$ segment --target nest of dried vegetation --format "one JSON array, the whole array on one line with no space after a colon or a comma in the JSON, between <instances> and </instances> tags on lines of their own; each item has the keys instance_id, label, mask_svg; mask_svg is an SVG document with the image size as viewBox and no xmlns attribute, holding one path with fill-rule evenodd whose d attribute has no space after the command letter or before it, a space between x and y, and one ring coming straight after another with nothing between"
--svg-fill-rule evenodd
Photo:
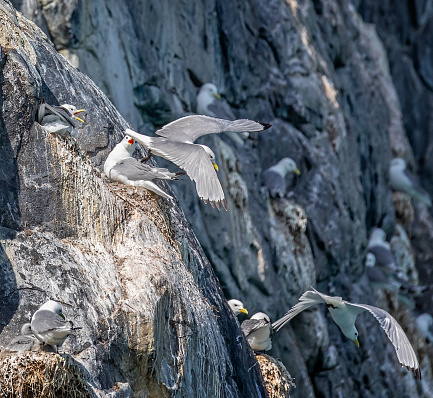
<instances>
[{"instance_id":1,"label":"nest of dried vegetation","mask_svg":"<svg viewBox=\"0 0 433 398\"><path fill-rule=\"evenodd\" d=\"M70 398L75 397L79 398L94 397L94 395L86 382L84 374L80 366L71 356L63 356L51 353L32 353L18 354L14 353L8 354L3 353L0 357L0 397L12 397L27 398L34 397L43 398L66 397Z\"/></svg>"}]
</instances>

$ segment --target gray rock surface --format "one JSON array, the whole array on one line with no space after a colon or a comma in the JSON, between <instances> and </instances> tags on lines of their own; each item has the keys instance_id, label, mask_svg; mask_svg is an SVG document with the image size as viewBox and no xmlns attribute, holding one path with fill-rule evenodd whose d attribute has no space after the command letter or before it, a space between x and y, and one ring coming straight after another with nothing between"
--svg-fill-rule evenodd
<instances>
[{"instance_id":1,"label":"gray rock surface","mask_svg":"<svg viewBox=\"0 0 433 398\"><path fill-rule=\"evenodd\" d=\"M57 0L50 2L14 1L17 6L53 39L56 49L81 69L102 89L133 128L145 134L185 112L195 111L195 93L204 82L214 81L224 94L236 115L273 123L272 128L239 146L224 137L206 137L201 140L215 151L230 212L218 212L199 201L189 180L171 185L219 279L226 297L241 299L251 313L262 311L276 319L287 311L305 289L317 282L320 290L353 301L380 305L396 316L420 353L424 380L418 384L399 365L392 348L377 322L364 313L359 320L361 350L345 338L322 307L300 315L275 336L271 354L282 361L298 386L290 392L295 397L432 397L431 362L419 343L410 312L393 306L393 300L379 300L373 293L363 273L369 229L379 224L391 237L397 224L388 180L388 166L393 153L408 159L412 167L421 157L418 150L427 150L426 134L410 134L428 126L429 95L422 84L428 84L429 60L423 58L422 79L414 72L416 62L388 43L396 39L403 44L411 31L411 11L399 12L392 1L380 3L370 1L304 0L235 1L205 0L201 2L137 0L125 3L113 0L72 2ZM124 340L110 336L113 321L129 320L125 332L130 347L152 347L157 338L142 341L140 337L160 319L155 315L166 309L180 337L185 332L174 308L182 308L181 316L190 322L191 303L199 299L192 293L185 302L170 290L171 299L165 297L156 280L171 280L184 269L173 259L169 277L158 256L175 256L174 249L165 247L149 226L141 228L147 241L158 248L156 253L133 233L138 227L129 204L143 203L136 195L118 208L118 196L129 197L125 191L106 192L95 182L99 200L91 201L72 183L80 212L70 220L70 207L65 213L62 199L47 201L33 225L54 225L59 227L36 232L55 235L33 237L46 242L59 236L67 240L79 232L85 247L97 247L98 256L81 255L67 263L88 270L91 264L107 264L89 288L80 283L79 297L97 295L98 284L112 286L101 318L106 319L120 299L125 301L123 317L101 323L101 339L120 359ZM110 104L103 111L98 103L105 100L95 88L96 102L87 101L76 92L67 93L90 112L78 142L82 151L99 170L108 151L119 139L124 124ZM291 191L286 199L271 201L261 186L261 172L286 155L294 159L303 174L289 185ZM144 196L152 205L150 213L178 237L185 225L176 208L160 202L161 213L151 195ZM176 391L180 364L156 349L157 376ZM22 213L31 219L36 216L16 204L23 193L14 189L2 201L5 210L2 225L18 225ZM151 391L156 396L165 394L155 384L142 386L129 362L123 368L110 364L108 375L127 373L131 386L133 392ZM205 259L185 261L198 286L206 286L207 277L213 280ZM386 7L392 22L375 27L362 21L356 7L369 22L382 13L380 7ZM102 358L91 340L86 356L92 376ZM189 231L180 248L182 254L200 251ZM104 219L106 206L113 210L121 226L112 232ZM416 7L425 7L421 32L427 31L430 2L419 1ZM418 230L433 232L431 218L418 216ZM219 295L209 286L202 291L211 304L220 303ZM240 383L229 381L223 394L236 396ZM146 307L138 318L146 320L140 331L131 308ZM75 228L86 220L95 221L93 214L98 214L96 227ZM9 187L15 187L20 175L2 177ZM396 19L399 27L381 36L381 26L391 26ZM401 245L401 258L411 258L410 246ZM228 325L233 319L220 312L218 322ZM140 245L140 259L129 256L135 245ZM428 46L427 35L416 39L420 47ZM158 306L146 293L159 291ZM61 86L56 86L53 97L66 96ZM392 78L399 74L408 77L395 86ZM112 287L114 269L122 288ZM11 169L16 168L15 158L5 156ZM218 363L223 375L230 361ZM145 265L153 270L152 275L142 276ZM250 357L228 351L240 361ZM90 126L107 126L100 134ZM406 102L405 97L413 112L407 117ZM53 258L68 258L61 250ZM105 388L114 384L114 377L104 383ZM182 374L194 369L192 361ZM9 144L8 153L13 154L15 146ZM12 305L11 315L21 313ZM12 257L5 250L4 261ZM141 365L144 372L152 365ZM21 231L17 238L26 241ZM421 240L427 250L428 240Z\"/></svg>"},{"instance_id":2,"label":"gray rock surface","mask_svg":"<svg viewBox=\"0 0 433 398\"><path fill-rule=\"evenodd\" d=\"M68 64L37 27L15 11L8 1L0 5L1 84L2 90L1 123L2 158L1 261L0 345L5 346L40 305L49 298L62 302L65 316L83 329L67 339L61 350L73 356L72 362L83 365L96 396L108 396L120 386L133 397L152 396L268 396L254 356L248 348L238 324L226 303L214 273L199 244L176 203L168 203L149 193L130 192L104 180L94 165L99 165L121 135L126 123L106 97L87 76ZM74 103L87 109L88 116L77 141L46 133L34 120L39 101L39 97L51 103ZM18 362L9 357L3 364L10 363Z\"/></svg>"}]
</instances>

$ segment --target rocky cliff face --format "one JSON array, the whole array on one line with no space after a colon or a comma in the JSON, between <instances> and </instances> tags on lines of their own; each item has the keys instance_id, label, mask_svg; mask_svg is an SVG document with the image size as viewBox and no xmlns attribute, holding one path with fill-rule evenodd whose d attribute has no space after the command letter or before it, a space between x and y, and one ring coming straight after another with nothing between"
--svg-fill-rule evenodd
<instances>
[{"instance_id":1,"label":"rocky cliff face","mask_svg":"<svg viewBox=\"0 0 433 398\"><path fill-rule=\"evenodd\" d=\"M147 134L184 112L195 111L195 95L200 84L213 80L224 94L236 115L273 123L272 130L255 135L242 146L225 137L202 138L215 151L230 212L219 212L198 201L193 184L181 181L171 186L220 282L226 297L242 299L251 313L264 310L273 320L284 314L306 288L317 283L320 290L389 309L407 331L421 358L424 381L416 383L410 374L400 368L395 353L377 322L364 313L359 319L361 350L345 338L323 307L301 315L275 336L271 354L283 361L298 387L290 393L297 397L431 396L431 365L422 342L413 327L413 315L380 295L374 295L363 273L368 230L380 224L390 236L397 231L394 243L405 250L406 259L412 256L406 233L397 222L388 181L388 165L393 153L413 159L398 95L388 68L387 53L373 26L363 22L352 3L335 1L243 1L206 0L200 3L141 0L126 3L115 1L55 1L37 4L28 0L13 4L38 24L53 41L56 49L84 72L103 90L132 128ZM3 102L5 154L11 172L3 177L9 189L3 196L3 222L8 234L3 247L8 290L11 299L2 339L15 331L23 313L28 317L41 296L30 285L40 289L44 280L69 281L61 290L51 290L76 308L77 321L89 325L89 330L69 342L101 390L120 382L129 382L134 396L258 396L265 393L254 360L243 343L239 352L234 339L241 332L224 308L218 285L203 253L175 204L162 201L149 194L133 195L101 182L98 172L110 148L120 139L125 122L97 88L81 74L63 62L46 41L31 40L37 29L17 17L27 27L18 45L38 59L33 64L11 55L2 59L24 65L25 73L9 73L33 94ZM76 104L90 111L78 140L81 151L57 138L43 137L32 123L36 101L34 96ZM289 197L271 201L261 185L261 172L286 155L296 160L302 175L291 181ZM33 148L40 148L44 159L32 158ZM213 307L219 310L216 320L212 314ZM39 54L49 48L49 57Z\"/></svg>"}]
</instances>

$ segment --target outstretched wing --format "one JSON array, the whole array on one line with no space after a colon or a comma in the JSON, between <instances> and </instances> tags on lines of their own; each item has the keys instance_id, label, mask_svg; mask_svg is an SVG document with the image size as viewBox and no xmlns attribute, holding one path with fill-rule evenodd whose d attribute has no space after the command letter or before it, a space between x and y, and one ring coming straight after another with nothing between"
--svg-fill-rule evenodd
<instances>
[{"instance_id":1,"label":"outstretched wing","mask_svg":"<svg viewBox=\"0 0 433 398\"><path fill-rule=\"evenodd\" d=\"M128 158L120 161L109 171L110 176L112 172L117 172L127 178L131 181L149 181L155 179L172 179L176 177L175 173L171 173L168 169L164 168L155 168L150 166L146 164L142 164L134 158Z\"/></svg>"},{"instance_id":2,"label":"outstretched wing","mask_svg":"<svg viewBox=\"0 0 433 398\"><path fill-rule=\"evenodd\" d=\"M198 145L172 141L161 138L154 138L147 146L150 150L174 163L184 170L188 175L196 184L196 190L198 195L205 203L210 202L212 206L216 206L219 210L222 205L227 210L225 195L213 165L208 155L202 147Z\"/></svg>"},{"instance_id":3,"label":"outstretched wing","mask_svg":"<svg viewBox=\"0 0 433 398\"><path fill-rule=\"evenodd\" d=\"M331 300L341 299L342 298L328 296L319 292L313 288L313 290L306 291L299 299L299 302L292 307L284 316L276 321L272 324L272 328L276 331L280 330L284 325L301 312L308 308L321 303L326 303Z\"/></svg>"},{"instance_id":4,"label":"outstretched wing","mask_svg":"<svg viewBox=\"0 0 433 398\"><path fill-rule=\"evenodd\" d=\"M261 123L246 119L240 119L232 121L201 115L189 115L171 122L155 132L156 134L174 141L192 143L198 138L204 135L216 133L229 132L256 132L264 130L270 127L272 125Z\"/></svg>"},{"instance_id":5,"label":"outstretched wing","mask_svg":"<svg viewBox=\"0 0 433 398\"><path fill-rule=\"evenodd\" d=\"M380 325L387 335L394 347L399 361L402 366L406 366L407 369L412 371L416 379L421 379L421 372L419 368L418 360L409 340L401 327L395 319L386 311L376 307L364 304L356 304L345 302L348 306L358 307L368 311L377 319Z\"/></svg>"}]
</instances>

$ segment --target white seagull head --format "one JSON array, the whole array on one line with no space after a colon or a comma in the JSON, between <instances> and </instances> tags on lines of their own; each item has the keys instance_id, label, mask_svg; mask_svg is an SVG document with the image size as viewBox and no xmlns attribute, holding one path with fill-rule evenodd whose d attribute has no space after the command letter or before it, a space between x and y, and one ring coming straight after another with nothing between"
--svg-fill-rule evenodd
<instances>
[{"instance_id":1,"label":"white seagull head","mask_svg":"<svg viewBox=\"0 0 433 398\"><path fill-rule=\"evenodd\" d=\"M232 299L228 301L228 304L235 316L239 315L241 313L248 314L248 312L241 301L234 299Z\"/></svg>"},{"instance_id":2,"label":"white seagull head","mask_svg":"<svg viewBox=\"0 0 433 398\"><path fill-rule=\"evenodd\" d=\"M402 170L406 169L406 162L404 159L397 157L398 158L394 158L391 160L390 167Z\"/></svg>"},{"instance_id":3,"label":"white seagull head","mask_svg":"<svg viewBox=\"0 0 433 398\"><path fill-rule=\"evenodd\" d=\"M205 83L200 89L198 94L205 93L210 97L213 97L218 99L222 98L221 97L215 84L211 83Z\"/></svg>"},{"instance_id":4,"label":"white seagull head","mask_svg":"<svg viewBox=\"0 0 433 398\"><path fill-rule=\"evenodd\" d=\"M300 175L300 172L294 160L288 157L284 157L286 158L281 159L278 163L283 167L285 174L292 172L298 175Z\"/></svg>"},{"instance_id":5,"label":"white seagull head","mask_svg":"<svg viewBox=\"0 0 433 398\"><path fill-rule=\"evenodd\" d=\"M218 171L219 169L215 161L215 155L214 153L208 146L204 145L198 145L202 147L209 156L210 159L215 169Z\"/></svg>"},{"instance_id":6,"label":"white seagull head","mask_svg":"<svg viewBox=\"0 0 433 398\"><path fill-rule=\"evenodd\" d=\"M49 300L49 301L43 304L39 309L40 310L45 310L53 312L65 319L65 316L63 315L61 303L60 305L58 302L51 300Z\"/></svg>"},{"instance_id":7,"label":"white seagull head","mask_svg":"<svg viewBox=\"0 0 433 398\"><path fill-rule=\"evenodd\" d=\"M60 106L67 111L71 116L84 123L84 120L83 120L76 116L76 114L80 113L85 111L85 109L76 110L78 109L74 106L69 104L64 104Z\"/></svg>"}]
</instances>

